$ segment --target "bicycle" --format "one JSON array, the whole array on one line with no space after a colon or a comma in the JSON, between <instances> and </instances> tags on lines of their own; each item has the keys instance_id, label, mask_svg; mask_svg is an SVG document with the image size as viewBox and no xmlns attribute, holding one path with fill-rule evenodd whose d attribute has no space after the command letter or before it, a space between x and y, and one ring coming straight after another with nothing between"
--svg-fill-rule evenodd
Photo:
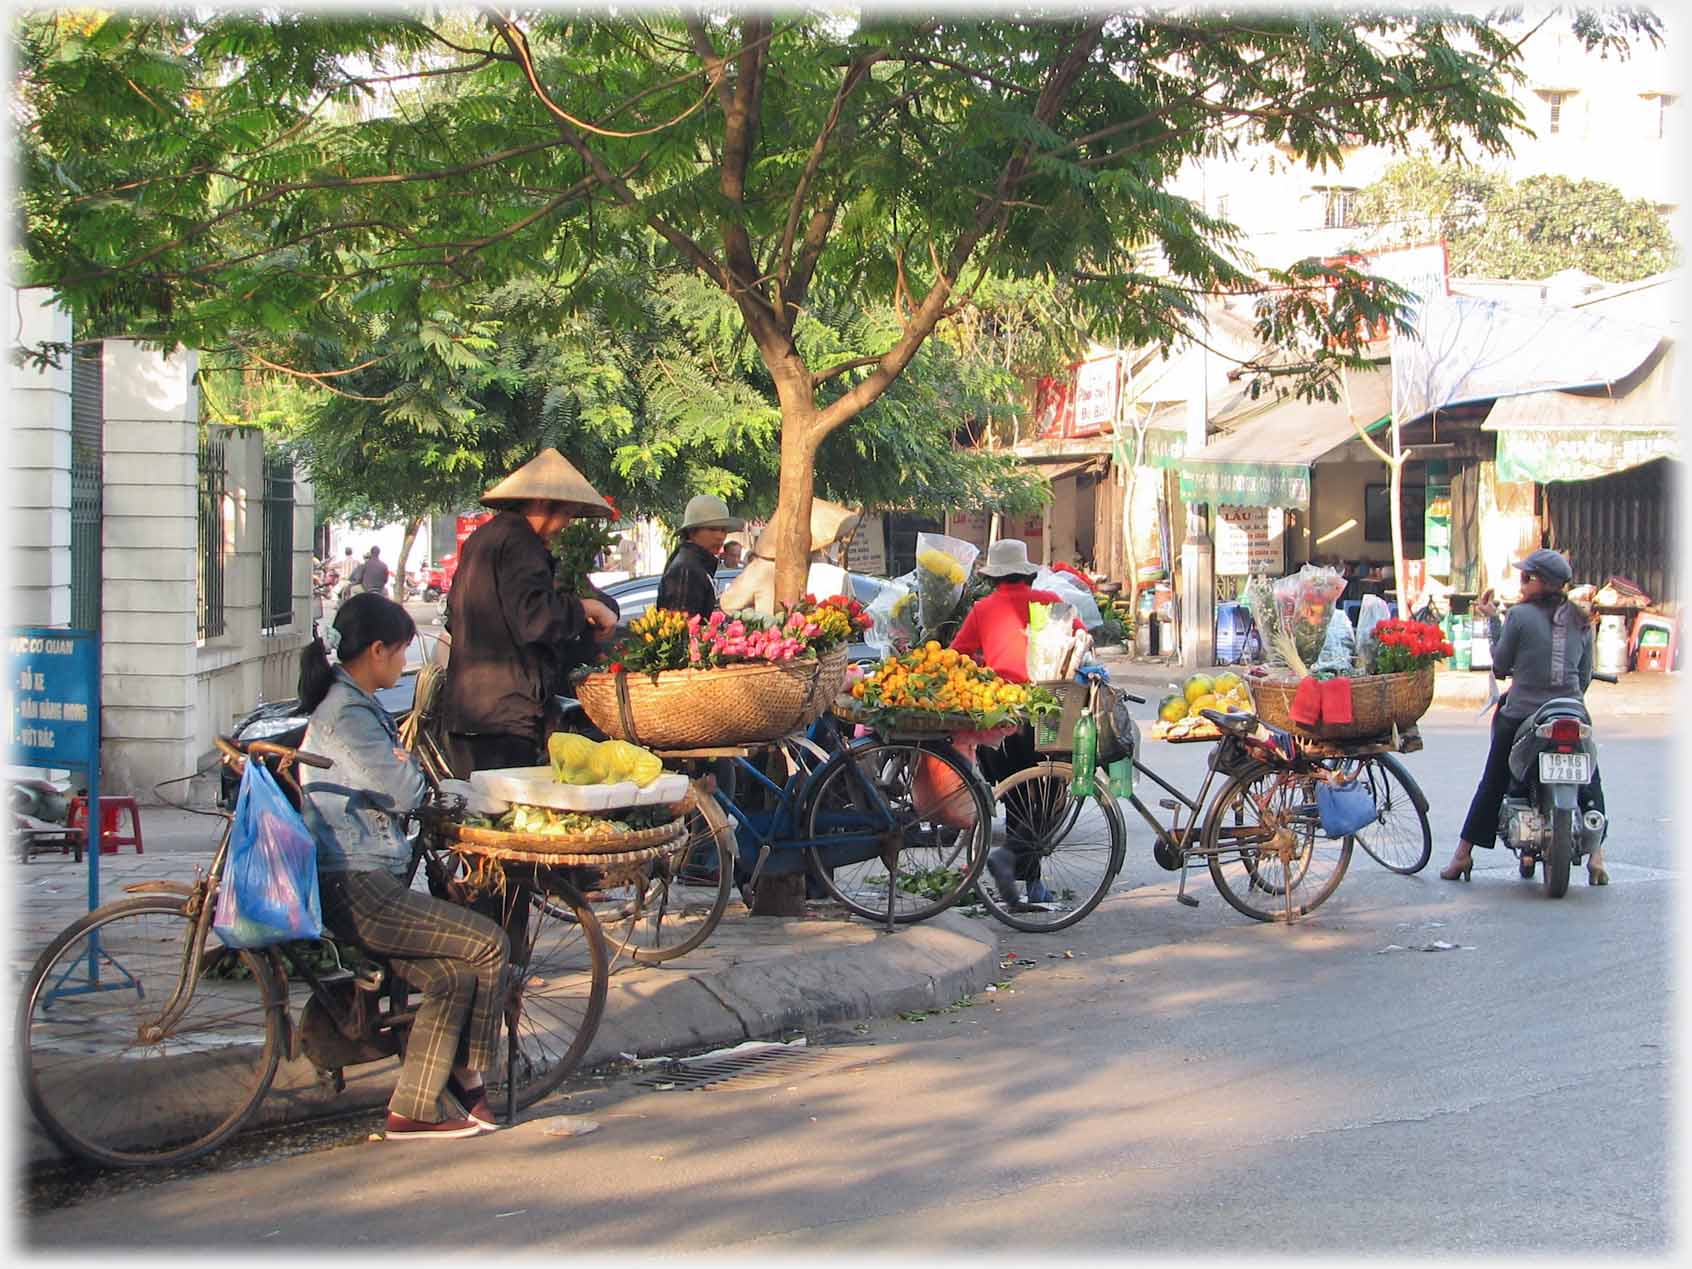
<instances>
[{"instance_id":1,"label":"bicycle","mask_svg":"<svg viewBox=\"0 0 1692 1269\"><path fill-rule=\"evenodd\" d=\"M723 915L737 871L748 907L762 878L802 869L813 883L856 915L894 926L924 920L951 906L974 883L985 858L993 817L990 791L971 765L943 737L882 735L848 741L826 714L802 733L759 744L655 752L666 761L695 767L694 794L688 809L689 831L665 864L654 868L645 891L621 917L635 929L635 958L650 963L671 959L702 943ZM734 791L704 777L703 765L726 761L734 769Z\"/></svg>"},{"instance_id":2,"label":"bicycle","mask_svg":"<svg viewBox=\"0 0 1692 1269\"><path fill-rule=\"evenodd\" d=\"M1344 757L1329 760L1331 766L1349 779L1361 780L1373 797L1376 805L1376 825L1357 832L1356 841L1371 857L1392 872L1408 876L1419 872L1431 859L1433 840L1426 795L1396 754L1382 753L1359 757Z\"/></svg>"},{"instance_id":3,"label":"bicycle","mask_svg":"<svg viewBox=\"0 0 1692 1269\"><path fill-rule=\"evenodd\" d=\"M323 1083L344 1091L344 1067L399 1055L414 1017L406 987L384 959L372 955L349 970L332 939L243 951L222 946L211 929L218 889L228 857L233 814L224 812L225 827L208 870L189 884L158 880L127 887L132 896L104 905L65 928L38 957L21 994L14 1034L25 1096L39 1123L58 1144L80 1159L115 1168L180 1163L214 1150L250 1120L277 1076L282 1056L309 1058ZM499 919L510 939L511 961L504 1011L507 1040L499 1069L486 1073L491 1105L505 1100L507 1120L557 1087L585 1055L603 1012L608 971L605 943L597 921L566 869L534 869L526 875L512 872L503 895L467 903ZM436 895L464 901L443 861L439 826L460 808L435 802L423 814L407 884L421 862ZM257 740L242 748L219 736L220 759L229 765L271 759L280 784L298 802L294 765L329 767L322 757ZM298 1022L290 1015L290 976L308 986ZM332 970L313 962L321 955L334 960Z\"/></svg>"},{"instance_id":4,"label":"bicycle","mask_svg":"<svg viewBox=\"0 0 1692 1269\"><path fill-rule=\"evenodd\" d=\"M1349 865L1355 838L1322 837L1315 784L1328 778L1327 760L1338 755L1299 745L1291 755L1254 734L1260 721L1252 714L1225 714L1207 708L1201 713L1222 732L1211 751L1205 779L1196 797L1189 797L1136 758L1133 767L1174 797L1160 802L1172 815L1166 828L1135 794L1129 801L1155 833L1154 857L1163 868L1182 873L1176 899L1188 907L1199 901L1186 893L1187 868L1196 859L1203 859L1220 894L1236 910L1257 920L1290 922L1314 910L1335 892ZM1212 800L1210 791L1219 777L1224 781ZM1183 826L1183 810L1191 816Z\"/></svg>"}]
</instances>

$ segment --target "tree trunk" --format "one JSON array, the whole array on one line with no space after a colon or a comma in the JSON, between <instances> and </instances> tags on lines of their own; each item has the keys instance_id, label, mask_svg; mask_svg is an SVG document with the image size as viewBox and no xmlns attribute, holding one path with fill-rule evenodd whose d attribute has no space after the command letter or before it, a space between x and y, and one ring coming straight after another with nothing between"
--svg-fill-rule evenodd
<instances>
[{"instance_id":1,"label":"tree trunk","mask_svg":"<svg viewBox=\"0 0 1692 1269\"><path fill-rule=\"evenodd\" d=\"M419 535L423 520L423 516L414 516L406 522L402 544L390 583L393 598L402 604L408 596L407 575L407 561Z\"/></svg>"},{"instance_id":2,"label":"tree trunk","mask_svg":"<svg viewBox=\"0 0 1692 1269\"><path fill-rule=\"evenodd\" d=\"M815 413L799 415L784 403L784 417L781 440L779 496L769 535L770 552L774 557L776 573L775 584L777 603L793 603L803 595L810 565L811 530L810 525L814 492L815 460L819 438L815 434Z\"/></svg>"}]
</instances>

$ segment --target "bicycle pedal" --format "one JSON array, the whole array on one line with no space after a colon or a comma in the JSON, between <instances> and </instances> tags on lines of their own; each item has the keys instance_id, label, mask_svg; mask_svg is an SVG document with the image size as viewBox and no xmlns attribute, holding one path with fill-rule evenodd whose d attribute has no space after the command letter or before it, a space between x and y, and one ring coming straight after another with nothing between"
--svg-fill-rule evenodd
<instances>
[{"instance_id":1,"label":"bicycle pedal","mask_svg":"<svg viewBox=\"0 0 1692 1269\"><path fill-rule=\"evenodd\" d=\"M1180 805L1175 799L1169 798L1159 799L1159 804L1160 808L1173 811L1179 809Z\"/></svg>"},{"instance_id":2,"label":"bicycle pedal","mask_svg":"<svg viewBox=\"0 0 1692 1269\"><path fill-rule=\"evenodd\" d=\"M375 992L381 989L386 979L386 973L382 966L368 963L358 965L353 974L355 985L359 991Z\"/></svg>"}]
</instances>

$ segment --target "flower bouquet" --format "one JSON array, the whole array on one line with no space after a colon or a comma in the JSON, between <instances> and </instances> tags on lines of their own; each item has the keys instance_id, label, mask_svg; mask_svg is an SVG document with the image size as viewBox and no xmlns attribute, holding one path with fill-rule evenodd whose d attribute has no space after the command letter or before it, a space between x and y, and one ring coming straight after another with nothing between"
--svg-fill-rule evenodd
<instances>
[{"instance_id":1,"label":"flower bouquet","mask_svg":"<svg viewBox=\"0 0 1692 1269\"><path fill-rule=\"evenodd\" d=\"M1437 666L1439 662L1453 654L1453 649L1439 626L1417 621L1387 618L1374 625L1373 654L1369 672L1376 674L1409 673Z\"/></svg>"},{"instance_id":2,"label":"flower bouquet","mask_svg":"<svg viewBox=\"0 0 1692 1269\"><path fill-rule=\"evenodd\" d=\"M919 623L923 631L934 632L950 618L960 599L979 548L968 542L938 534L919 533L917 537L916 572Z\"/></svg>"},{"instance_id":3,"label":"flower bouquet","mask_svg":"<svg viewBox=\"0 0 1692 1269\"><path fill-rule=\"evenodd\" d=\"M913 716L929 715L938 730L986 730L1015 724L1062 708L1055 695L1041 686L1012 683L963 654L932 641L882 662L870 675L852 684L853 717L863 722L909 726Z\"/></svg>"},{"instance_id":4,"label":"flower bouquet","mask_svg":"<svg viewBox=\"0 0 1692 1269\"><path fill-rule=\"evenodd\" d=\"M620 518L620 511L608 496L605 500L613 509L610 519L582 517L574 519L557 537L551 549L556 565L554 572L555 585L560 594L588 597L591 593L586 575L598 569L601 557L619 543L620 535L611 528Z\"/></svg>"},{"instance_id":5,"label":"flower bouquet","mask_svg":"<svg viewBox=\"0 0 1692 1269\"><path fill-rule=\"evenodd\" d=\"M809 596L796 605L779 609L767 619L750 612L731 614L719 610L706 617L655 608L631 623L628 636L613 649L609 665L580 679L576 694L591 719L608 736L670 749L767 741L803 726L818 717L838 695L846 674L844 644L870 621L860 604L841 596L820 602Z\"/></svg>"}]
</instances>

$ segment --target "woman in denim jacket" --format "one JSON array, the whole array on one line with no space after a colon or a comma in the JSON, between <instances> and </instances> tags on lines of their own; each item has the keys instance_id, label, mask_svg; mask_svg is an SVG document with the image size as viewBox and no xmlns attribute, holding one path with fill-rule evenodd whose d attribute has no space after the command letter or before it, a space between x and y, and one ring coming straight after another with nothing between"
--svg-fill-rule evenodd
<instances>
[{"instance_id":1,"label":"woman in denim jacket","mask_svg":"<svg viewBox=\"0 0 1692 1269\"><path fill-rule=\"evenodd\" d=\"M311 643L302 654L299 695L311 718L301 748L332 760L333 766L302 778L303 815L316 841L324 923L336 934L390 960L396 973L423 993L387 1117L387 1140L469 1137L495 1126L480 1072L495 1063L508 947L505 932L486 916L409 889L405 879L412 855L399 821L422 802L427 787L420 766L401 745L396 725L373 693L398 682L416 626L402 606L372 591L353 596L338 611L328 635ZM443 1111L442 1092L450 1093L457 1106Z\"/></svg>"}]
</instances>

